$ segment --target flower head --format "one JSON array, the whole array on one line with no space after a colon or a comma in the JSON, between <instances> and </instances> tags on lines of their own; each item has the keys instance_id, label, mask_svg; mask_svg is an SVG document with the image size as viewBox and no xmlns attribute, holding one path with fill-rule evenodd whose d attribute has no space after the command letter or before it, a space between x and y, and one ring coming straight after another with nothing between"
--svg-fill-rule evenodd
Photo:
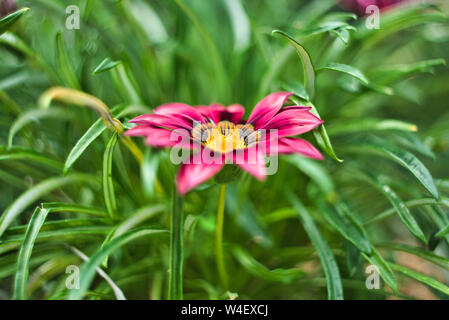
<instances>
[{"instance_id":1,"label":"flower head","mask_svg":"<svg viewBox=\"0 0 449 320\"><path fill-rule=\"evenodd\" d=\"M152 114L141 115L129 122L138 124L124 134L131 136L144 136L147 145L158 147L177 147L186 148L194 151L188 160L183 163L177 177L177 190L182 194L186 193L218 173L226 166L230 164L235 165L251 174L260 180L265 180L266 170L265 156L276 154L287 154L296 153L315 159L322 159L320 152L308 142L302 139L292 137L309 131L324 122L310 112L311 107L299 106L283 106L290 96L291 92L277 92L267 96L256 105L247 122L242 120L245 111L242 105L235 104L227 107L217 104L195 107L180 103L170 103L157 107Z\"/></svg>"}]
</instances>

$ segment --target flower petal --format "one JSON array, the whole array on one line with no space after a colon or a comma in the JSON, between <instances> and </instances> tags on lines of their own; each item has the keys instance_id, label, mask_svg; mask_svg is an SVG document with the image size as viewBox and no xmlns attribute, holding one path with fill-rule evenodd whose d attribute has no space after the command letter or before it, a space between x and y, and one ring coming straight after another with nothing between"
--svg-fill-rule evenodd
<instances>
[{"instance_id":1,"label":"flower petal","mask_svg":"<svg viewBox=\"0 0 449 320\"><path fill-rule=\"evenodd\" d=\"M192 121L188 121L182 118L176 118L172 116L167 115L155 114L144 114L133 119L129 121L130 123L145 124L156 126L164 127L172 129L178 129L180 128L189 130L193 130L193 125Z\"/></svg>"},{"instance_id":2,"label":"flower petal","mask_svg":"<svg viewBox=\"0 0 449 320\"><path fill-rule=\"evenodd\" d=\"M310 158L321 160L323 160L323 157L319 151L312 145L307 141L302 139L296 138L280 138L278 145L278 154L288 154L297 153Z\"/></svg>"},{"instance_id":3,"label":"flower petal","mask_svg":"<svg viewBox=\"0 0 449 320\"><path fill-rule=\"evenodd\" d=\"M205 123L204 117L193 107L189 105L181 103L169 103L160 106L154 109L154 113L159 114L166 115L170 115L176 117L187 118L198 122Z\"/></svg>"},{"instance_id":4,"label":"flower petal","mask_svg":"<svg viewBox=\"0 0 449 320\"><path fill-rule=\"evenodd\" d=\"M126 131L125 134L127 136L142 136L146 137L145 141L147 145L157 147L172 147L176 146L181 148L198 149L200 145L195 143L190 139L190 134L188 130L183 129L171 130L159 128L149 125L138 125Z\"/></svg>"},{"instance_id":5,"label":"flower petal","mask_svg":"<svg viewBox=\"0 0 449 320\"><path fill-rule=\"evenodd\" d=\"M266 165L263 150L256 146L254 147L242 150L237 150L233 155L233 163L249 173L258 179L262 181L266 179Z\"/></svg>"},{"instance_id":6,"label":"flower petal","mask_svg":"<svg viewBox=\"0 0 449 320\"><path fill-rule=\"evenodd\" d=\"M248 123L250 123L257 129L263 125L271 119L280 110L283 105L292 94L291 92L277 92L269 95L260 101L255 107L248 120Z\"/></svg>"},{"instance_id":7,"label":"flower petal","mask_svg":"<svg viewBox=\"0 0 449 320\"><path fill-rule=\"evenodd\" d=\"M178 191L181 195L187 194L186 193L212 177L219 172L222 168L224 164L215 164L217 163L206 164L202 162L197 164L193 162L193 157L191 157L191 163L184 163L179 170L176 183Z\"/></svg>"},{"instance_id":8,"label":"flower petal","mask_svg":"<svg viewBox=\"0 0 449 320\"><path fill-rule=\"evenodd\" d=\"M210 119L216 124L221 121L225 121L225 120L233 122L234 124L238 124L243 116L245 111L244 107L238 104L234 104L226 107L220 104L214 103L208 107L202 106L195 107L201 114Z\"/></svg>"}]
</instances>

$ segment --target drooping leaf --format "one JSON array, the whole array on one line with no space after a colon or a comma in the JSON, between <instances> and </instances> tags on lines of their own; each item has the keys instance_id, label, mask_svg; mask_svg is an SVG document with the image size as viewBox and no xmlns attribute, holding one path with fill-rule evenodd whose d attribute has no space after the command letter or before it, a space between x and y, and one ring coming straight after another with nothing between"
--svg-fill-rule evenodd
<instances>
[{"instance_id":1,"label":"drooping leaf","mask_svg":"<svg viewBox=\"0 0 449 320\"><path fill-rule=\"evenodd\" d=\"M284 32L279 30L273 30L272 33L277 34L285 38L294 47L298 54L302 63L304 72L304 79L305 87L310 97L313 99L315 92L315 72L310 56L304 47L296 40Z\"/></svg>"},{"instance_id":2,"label":"drooping leaf","mask_svg":"<svg viewBox=\"0 0 449 320\"><path fill-rule=\"evenodd\" d=\"M23 16L23 14L29 10L29 8L22 8L8 15L0 20L0 35L4 33L7 30L19 19Z\"/></svg>"}]
</instances>

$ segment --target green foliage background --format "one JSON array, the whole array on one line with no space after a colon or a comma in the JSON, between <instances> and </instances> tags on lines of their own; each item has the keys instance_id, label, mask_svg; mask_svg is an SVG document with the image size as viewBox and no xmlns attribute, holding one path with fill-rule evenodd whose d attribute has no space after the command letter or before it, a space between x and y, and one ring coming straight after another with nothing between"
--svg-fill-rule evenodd
<instances>
[{"instance_id":1,"label":"green foliage background","mask_svg":"<svg viewBox=\"0 0 449 320\"><path fill-rule=\"evenodd\" d=\"M444 1L401 7L382 13L380 30L366 29L365 20L342 10L332 1L281 1L199 0L153 1L133 0L71 1L81 9L80 30L66 29L67 1L17 1L20 8L30 7L0 22L0 291L0 299L60 299L73 298L106 299L163 299L182 296L168 291L181 289L185 299L322 299L447 298L449 294L449 205L448 148L449 126L448 98L449 74L445 64L449 54L448 2ZM220 282L215 263L214 240L218 187L210 181L184 198L184 216L173 210L172 191L176 168L169 160L168 150L149 150L140 139L132 139L144 155L142 162L122 134L106 126L93 110L64 102L64 96L50 103L39 99L49 87L61 86L86 92L102 100L127 129L131 126L126 121L163 103L177 101L195 105L215 102L244 104L247 117L257 101L273 91L294 90L296 103L314 105L327 126L305 136L327 154L323 163L294 156L280 157L278 172L262 183L244 174L228 186L225 205L224 254L230 280L227 285ZM366 289L366 265L375 264L381 276L381 290ZM81 265L81 290L66 289L69 265ZM170 254L171 225L183 232L183 254L176 245ZM107 275L95 274L99 265ZM168 279L183 270L182 278ZM272 30L281 30L290 36L291 44L282 33ZM90 260L83 262L81 250Z\"/></svg>"}]
</instances>

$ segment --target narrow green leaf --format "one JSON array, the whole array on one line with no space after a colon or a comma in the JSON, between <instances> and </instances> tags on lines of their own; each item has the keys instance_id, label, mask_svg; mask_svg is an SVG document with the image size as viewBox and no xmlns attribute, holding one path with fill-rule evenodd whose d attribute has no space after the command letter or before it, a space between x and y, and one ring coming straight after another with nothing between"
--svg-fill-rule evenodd
<instances>
[{"instance_id":1,"label":"narrow green leaf","mask_svg":"<svg viewBox=\"0 0 449 320\"><path fill-rule=\"evenodd\" d=\"M76 204L72 203L54 202L48 202L46 203L42 203L41 206L43 208L49 210L53 212L73 212L86 214L94 216L105 217L106 215L102 208L100 208L89 206Z\"/></svg>"},{"instance_id":2,"label":"narrow green leaf","mask_svg":"<svg viewBox=\"0 0 449 320\"><path fill-rule=\"evenodd\" d=\"M447 295L449 295L449 287L433 278L428 276L409 269L399 265L397 265L393 263L389 263L392 269L393 269L405 275L406 276L416 280L433 288Z\"/></svg>"},{"instance_id":3,"label":"narrow green leaf","mask_svg":"<svg viewBox=\"0 0 449 320\"><path fill-rule=\"evenodd\" d=\"M427 198L412 200L405 202L405 204L409 209L411 208L423 206L436 205L440 205L444 206L449 207L449 199L441 197L438 201L433 198ZM396 209L395 208L391 208L382 212L374 217L366 221L364 224L367 225L384 220L392 216L396 213Z\"/></svg>"},{"instance_id":4,"label":"narrow green leaf","mask_svg":"<svg viewBox=\"0 0 449 320\"><path fill-rule=\"evenodd\" d=\"M56 118L68 120L72 119L72 114L66 110L61 109L57 108L50 109L33 109L22 114L14 121L10 128L8 136L8 148L11 148L15 134L19 131L25 126L31 122L36 122L44 118Z\"/></svg>"},{"instance_id":5,"label":"narrow green leaf","mask_svg":"<svg viewBox=\"0 0 449 320\"><path fill-rule=\"evenodd\" d=\"M224 0L227 10L229 14L232 26L234 38L234 51L241 52L248 48L250 44L251 33L250 22L243 6L241 0Z\"/></svg>"},{"instance_id":6,"label":"narrow green leaf","mask_svg":"<svg viewBox=\"0 0 449 320\"><path fill-rule=\"evenodd\" d=\"M365 84L369 84L369 81L363 73L358 69L352 66L346 64L331 62L326 64L324 67L317 69L317 71L327 70L331 70L347 74L357 79L363 83Z\"/></svg>"},{"instance_id":7,"label":"narrow green leaf","mask_svg":"<svg viewBox=\"0 0 449 320\"><path fill-rule=\"evenodd\" d=\"M270 270L251 256L248 252L244 251L242 248L235 246L232 251L236 258L239 262L248 272L257 277L261 279L266 281L279 282L287 284L297 279L305 276L305 272L300 269L295 268L289 269L282 269L282 268Z\"/></svg>"},{"instance_id":8,"label":"narrow green leaf","mask_svg":"<svg viewBox=\"0 0 449 320\"><path fill-rule=\"evenodd\" d=\"M439 194L434 182L432 176L424 164L415 156L409 152L398 148L390 148L385 146L381 149L395 161L410 171L421 183L429 192L435 199L439 199Z\"/></svg>"},{"instance_id":9,"label":"narrow green leaf","mask_svg":"<svg viewBox=\"0 0 449 320\"><path fill-rule=\"evenodd\" d=\"M310 56L304 47L300 43L290 36L284 32L279 30L273 30L272 33L274 34L278 34L283 37L290 42L290 43L296 50L299 56L303 66L304 74L304 79L305 87L308 92L310 97L313 99L315 92L315 72Z\"/></svg>"},{"instance_id":10,"label":"narrow green leaf","mask_svg":"<svg viewBox=\"0 0 449 320\"><path fill-rule=\"evenodd\" d=\"M84 182L92 183L94 181L91 176L78 174L76 175L71 175L64 177L55 177L49 178L33 186L21 195L12 203L9 206L2 214L0 218L0 238L13 220L31 204L36 201L44 195L63 186L75 183Z\"/></svg>"},{"instance_id":11,"label":"narrow green leaf","mask_svg":"<svg viewBox=\"0 0 449 320\"><path fill-rule=\"evenodd\" d=\"M93 74L98 74L111 69L115 67L121 63L121 61L114 61L107 57L97 66L93 72Z\"/></svg>"},{"instance_id":12,"label":"narrow green leaf","mask_svg":"<svg viewBox=\"0 0 449 320\"><path fill-rule=\"evenodd\" d=\"M392 119L380 119L366 118L364 119L350 120L338 123L332 124L328 129L329 134L333 135L346 134L355 132L370 131L399 130L406 131L417 131L417 127L415 124L409 123L403 121Z\"/></svg>"},{"instance_id":13,"label":"narrow green leaf","mask_svg":"<svg viewBox=\"0 0 449 320\"><path fill-rule=\"evenodd\" d=\"M8 15L0 20L0 35L2 34L12 26L17 20L21 18L23 14L29 10L29 8L22 8Z\"/></svg>"},{"instance_id":14,"label":"narrow green leaf","mask_svg":"<svg viewBox=\"0 0 449 320\"><path fill-rule=\"evenodd\" d=\"M383 243L376 245L379 247L388 249L396 251L400 251L412 254L416 256L426 260L432 263L445 269L449 270L449 259L435 254L431 252L425 250L421 248L403 244L391 243Z\"/></svg>"},{"instance_id":15,"label":"narrow green leaf","mask_svg":"<svg viewBox=\"0 0 449 320\"><path fill-rule=\"evenodd\" d=\"M50 168L55 169L59 172L62 168L62 164L57 161L50 158L46 155L35 151L31 149L20 147L15 147L7 148L3 146L0 146L0 161L9 160L26 160L42 164Z\"/></svg>"},{"instance_id":16,"label":"narrow green leaf","mask_svg":"<svg viewBox=\"0 0 449 320\"><path fill-rule=\"evenodd\" d=\"M70 300L79 300L84 297L93 279L97 269L105 257L109 255L117 249L134 240L145 236L161 234L167 232L164 230L158 230L147 228L137 228L129 231L114 239L105 246L96 251L89 259L88 261L83 264L80 270L80 288L71 290L69 297Z\"/></svg>"},{"instance_id":17,"label":"narrow green leaf","mask_svg":"<svg viewBox=\"0 0 449 320\"><path fill-rule=\"evenodd\" d=\"M390 186L384 183L380 182L379 184L379 188L382 192L387 198L396 210L399 216L403 222L412 234L424 243L427 243L427 240L423 232L413 216L405 204L399 196L392 190Z\"/></svg>"},{"instance_id":18,"label":"narrow green leaf","mask_svg":"<svg viewBox=\"0 0 449 320\"><path fill-rule=\"evenodd\" d=\"M29 269L29 265L31 254L33 249L34 243L41 228L49 212L47 209L43 209L38 207L34 212L28 225L24 240L21 245L18 257L17 264L17 270L15 275L14 290L13 299L18 300L23 300L27 299L26 292L28 281Z\"/></svg>"},{"instance_id":19,"label":"narrow green leaf","mask_svg":"<svg viewBox=\"0 0 449 320\"><path fill-rule=\"evenodd\" d=\"M77 77L73 66L65 45L61 32L56 33L56 42L58 62L59 69L62 79L65 83L67 85L71 88L79 90L81 87Z\"/></svg>"},{"instance_id":20,"label":"narrow green leaf","mask_svg":"<svg viewBox=\"0 0 449 320\"><path fill-rule=\"evenodd\" d=\"M94 123L78 141L72 149L67 158L64 165L63 174L67 174L70 169L76 161L93 141L100 136L103 131L107 128L101 118L95 121Z\"/></svg>"},{"instance_id":21,"label":"narrow green leaf","mask_svg":"<svg viewBox=\"0 0 449 320\"><path fill-rule=\"evenodd\" d=\"M320 199L316 202L321 211L324 215L326 219L343 237L349 241L361 251L367 254L370 254L372 249L366 232L362 225L355 220L349 213L348 215L348 209L342 204L337 204L333 206L330 206Z\"/></svg>"},{"instance_id":22,"label":"narrow green leaf","mask_svg":"<svg viewBox=\"0 0 449 320\"><path fill-rule=\"evenodd\" d=\"M296 209L303 226L309 237L316 249L320 258L323 269L326 276L328 296L328 300L343 300L343 291L339 269L334 256L331 250L305 207L295 195L290 190L287 194L289 200Z\"/></svg>"},{"instance_id":23,"label":"narrow green leaf","mask_svg":"<svg viewBox=\"0 0 449 320\"><path fill-rule=\"evenodd\" d=\"M381 255L376 248L372 247L372 255L367 255L363 253L362 254L365 258L367 260L372 264L377 267L379 274L386 283L393 291L396 295L398 292L398 286L395 275L389 265L384 259Z\"/></svg>"},{"instance_id":24,"label":"narrow green leaf","mask_svg":"<svg viewBox=\"0 0 449 320\"><path fill-rule=\"evenodd\" d=\"M108 142L105 149L103 157L102 182L104 200L107 211L110 217L114 218L116 213L117 205L115 196L114 187L112 176L112 161L114 148L117 142L117 132L114 132Z\"/></svg>"},{"instance_id":25,"label":"narrow green leaf","mask_svg":"<svg viewBox=\"0 0 449 320\"><path fill-rule=\"evenodd\" d=\"M141 179L144 191L146 196L152 198L155 194L155 189L157 177L157 172L159 165L160 158L158 153L150 151L148 148L145 152L144 158L141 167Z\"/></svg>"}]
</instances>

